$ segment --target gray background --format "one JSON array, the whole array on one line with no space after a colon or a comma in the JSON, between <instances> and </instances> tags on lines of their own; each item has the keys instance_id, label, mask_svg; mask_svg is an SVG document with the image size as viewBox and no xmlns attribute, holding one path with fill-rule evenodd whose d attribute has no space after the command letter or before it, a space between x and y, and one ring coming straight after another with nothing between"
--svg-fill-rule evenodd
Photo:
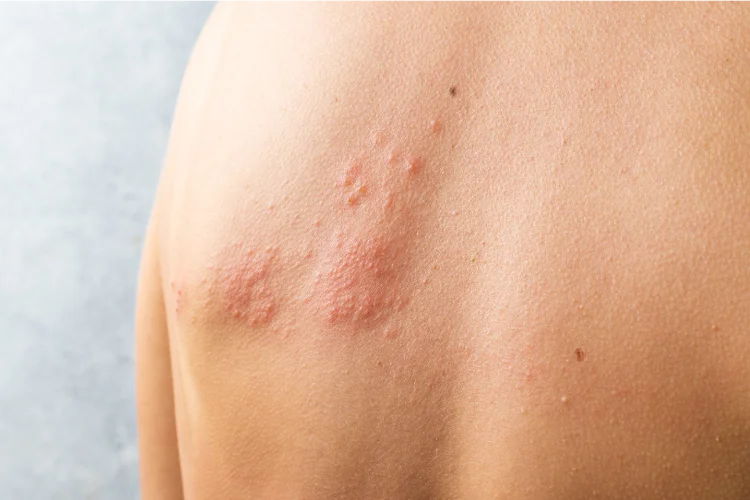
<instances>
[{"instance_id":1,"label":"gray background","mask_svg":"<svg viewBox=\"0 0 750 500\"><path fill-rule=\"evenodd\" d=\"M0 4L0 499L132 499L137 497L137 462L132 371L132 316L140 247L161 164L180 80L193 44L213 5L208 3L146 4Z\"/></svg>"}]
</instances>

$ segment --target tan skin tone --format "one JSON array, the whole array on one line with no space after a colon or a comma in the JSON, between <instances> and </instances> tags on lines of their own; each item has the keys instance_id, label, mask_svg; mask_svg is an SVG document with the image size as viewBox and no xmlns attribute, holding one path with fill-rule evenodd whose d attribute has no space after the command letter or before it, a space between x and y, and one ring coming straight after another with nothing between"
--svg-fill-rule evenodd
<instances>
[{"instance_id":1,"label":"tan skin tone","mask_svg":"<svg viewBox=\"0 0 750 500\"><path fill-rule=\"evenodd\" d=\"M663 498L740 499L750 498L750 170L748 95L750 12L744 5L559 4L245 5L219 5L205 28L186 73L145 249L139 287L136 341L141 484L144 499L630 499Z\"/></svg>"}]
</instances>

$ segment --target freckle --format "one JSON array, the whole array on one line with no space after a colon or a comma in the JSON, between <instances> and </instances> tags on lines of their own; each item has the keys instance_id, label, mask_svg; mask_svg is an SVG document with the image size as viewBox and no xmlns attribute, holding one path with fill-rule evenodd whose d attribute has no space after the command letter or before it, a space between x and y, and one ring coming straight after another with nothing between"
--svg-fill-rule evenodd
<instances>
[{"instance_id":1,"label":"freckle","mask_svg":"<svg viewBox=\"0 0 750 500\"><path fill-rule=\"evenodd\" d=\"M437 270L438 269L438 265L439 264L435 263L432 268L433 270Z\"/></svg>"},{"instance_id":2,"label":"freckle","mask_svg":"<svg viewBox=\"0 0 750 500\"><path fill-rule=\"evenodd\" d=\"M437 134L437 133L441 132L443 127L441 121L437 119L433 119L430 124L430 128L432 132Z\"/></svg>"},{"instance_id":3,"label":"freckle","mask_svg":"<svg viewBox=\"0 0 750 500\"><path fill-rule=\"evenodd\" d=\"M584 360L585 358L585 352L580 348L576 348L575 351L576 358L579 362Z\"/></svg>"},{"instance_id":4,"label":"freckle","mask_svg":"<svg viewBox=\"0 0 750 500\"><path fill-rule=\"evenodd\" d=\"M457 93L457 89L456 86L452 86L449 88L449 92L452 97L455 97Z\"/></svg>"},{"instance_id":5,"label":"freckle","mask_svg":"<svg viewBox=\"0 0 750 500\"><path fill-rule=\"evenodd\" d=\"M357 190L358 193L362 195L367 194L368 190L367 186L365 185L360 185Z\"/></svg>"},{"instance_id":6,"label":"freckle","mask_svg":"<svg viewBox=\"0 0 750 500\"><path fill-rule=\"evenodd\" d=\"M422 169L423 163L420 157L416 156L410 156L407 161L407 172L411 174L416 174Z\"/></svg>"}]
</instances>

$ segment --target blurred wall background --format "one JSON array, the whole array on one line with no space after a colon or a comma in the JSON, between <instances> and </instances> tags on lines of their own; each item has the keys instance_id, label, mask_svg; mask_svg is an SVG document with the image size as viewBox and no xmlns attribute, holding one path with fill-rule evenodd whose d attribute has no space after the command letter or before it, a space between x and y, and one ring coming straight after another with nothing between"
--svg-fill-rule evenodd
<instances>
[{"instance_id":1,"label":"blurred wall background","mask_svg":"<svg viewBox=\"0 0 750 500\"><path fill-rule=\"evenodd\" d=\"M208 3L48 4L0 3L0 499L137 499L137 460L132 370L132 331L135 284L141 244L166 145L170 123L181 77L193 44L213 5Z\"/></svg>"}]
</instances>

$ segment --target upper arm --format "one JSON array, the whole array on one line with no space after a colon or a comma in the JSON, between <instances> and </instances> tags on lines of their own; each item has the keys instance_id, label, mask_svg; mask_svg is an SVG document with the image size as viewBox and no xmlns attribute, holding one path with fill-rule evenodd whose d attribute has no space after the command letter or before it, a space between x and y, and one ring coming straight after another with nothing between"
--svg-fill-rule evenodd
<instances>
[{"instance_id":1,"label":"upper arm","mask_svg":"<svg viewBox=\"0 0 750 500\"><path fill-rule=\"evenodd\" d=\"M145 241L140 271L136 305L135 334L135 371L140 483L142 500L183 499L183 491L176 425L173 374L162 277L168 263L168 250L166 246L172 220L173 189L177 175L177 165L186 154L185 150L192 132L191 121L185 116L192 116L202 104L207 85L205 80L211 72L206 66L205 46L221 42L221 21L226 15L227 6L219 5L212 12L193 50L181 85L162 173Z\"/></svg>"},{"instance_id":2,"label":"upper arm","mask_svg":"<svg viewBox=\"0 0 750 500\"><path fill-rule=\"evenodd\" d=\"M136 388L140 478L142 499L182 499L181 475L178 454L172 376L168 336L157 249L156 219L153 215L147 231L140 272L136 305L135 338Z\"/></svg>"}]
</instances>

